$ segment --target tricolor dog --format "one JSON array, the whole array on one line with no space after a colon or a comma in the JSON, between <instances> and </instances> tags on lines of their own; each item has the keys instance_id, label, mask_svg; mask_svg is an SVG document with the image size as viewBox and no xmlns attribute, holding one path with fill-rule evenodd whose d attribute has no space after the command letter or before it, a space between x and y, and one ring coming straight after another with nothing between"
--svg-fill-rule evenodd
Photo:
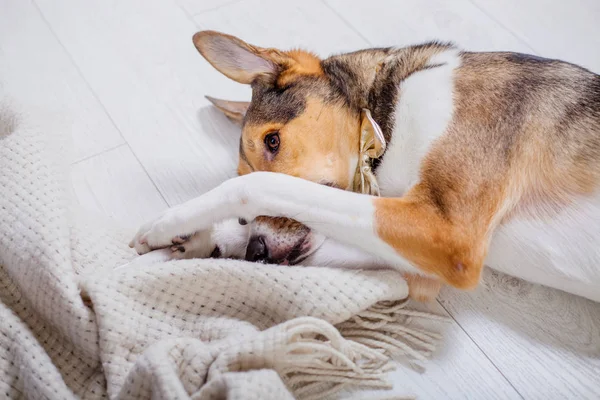
<instances>
[{"instance_id":1,"label":"tricolor dog","mask_svg":"<svg viewBox=\"0 0 600 400\"><path fill-rule=\"evenodd\" d=\"M369 49L322 59L302 50L283 51L250 45L235 37L207 30L194 35L194 45L206 60L225 76L253 88L250 103L212 100L218 108L241 125L238 176L197 198L173 208L141 228L130 244L141 254L157 248L171 247L174 257L210 256L237 257L283 264L320 264L356 268L393 267L406 273L412 296L424 300L434 298L442 283L465 290L477 286L484 264L499 270L516 267L533 274L545 263L559 263L567 273L572 266L600 269L600 76L580 67L564 62L508 52L480 53L462 51L450 44L430 43L402 48ZM357 180L362 180L363 191L357 194ZM372 154L365 160L365 145Z\"/></svg>"}]
</instances>

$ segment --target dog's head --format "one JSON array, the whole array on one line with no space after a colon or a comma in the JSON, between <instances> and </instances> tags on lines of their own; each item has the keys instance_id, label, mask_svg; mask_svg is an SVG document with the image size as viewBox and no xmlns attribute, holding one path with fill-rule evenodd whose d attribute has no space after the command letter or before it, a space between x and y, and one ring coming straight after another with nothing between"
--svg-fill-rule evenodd
<instances>
[{"instance_id":1,"label":"dog's head","mask_svg":"<svg viewBox=\"0 0 600 400\"><path fill-rule=\"evenodd\" d=\"M201 54L220 72L239 83L252 85L252 100L248 103L211 100L232 119L240 123L242 127L238 173L242 175L255 171L270 171L283 173L343 189L351 189L357 163L362 110L359 101L352 101L347 82L343 82L340 63L324 62L315 55L301 50L283 51L252 46L235 37L211 31L203 31L194 35L194 44ZM355 73L347 69L346 74Z\"/></svg>"},{"instance_id":2,"label":"dog's head","mask_svg":"<svg viewBox=\"0 0 600 400\"><path fill-rule=\"evenodd\" d=\"M349 91L347 79L360 80L350 62L324 62L312 53L300 50L284 51L250 45L235 37L212 31L202 31L193 36L194 45L210 64L229 78L252 87L252 98L250 102L235 102L208 98L212 103L242 128L239 152L238 174L242 175L256 171L269 171L283 173L345 190L351 190L358 160L359 136L362 122L360 95ZM314 251L324 239L301 224L287 219L259 217L253 223L245 259L283 264L296 263Z\"/></svg>"}]
</instances>

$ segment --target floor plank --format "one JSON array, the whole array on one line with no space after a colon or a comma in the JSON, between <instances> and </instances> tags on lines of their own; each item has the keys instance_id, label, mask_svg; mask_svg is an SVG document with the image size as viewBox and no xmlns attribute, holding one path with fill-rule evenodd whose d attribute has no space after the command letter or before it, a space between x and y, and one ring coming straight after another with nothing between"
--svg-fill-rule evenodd
<instances>
[{"instance_id":1,"label":"floor plank","mask_svg":"<svg viewBox=\"0 0 600 400\"><path fill-rule=\"evenodd\" d=\"M124 143L123 139L106 114L71 61L42 18L35 6L28 1L18 1L0 0L0 70L0 90L25 109L37 108L59 115L70 123L76 160L82 159Z\"/></svg>"},{"instance_id":2,"label":"floor plank","mask_svg":"<svg viewBox=\"0 0 600 400\"><path fill-rule=\"evenodd\" d=\"M230 99L250 99L249 88L231 81L214 70L197 52L191 42L191 37L198 29L183 11L169 2L157 1L136 1L118 2L109 6L103 1L80 2L73 0L64 0L58 7L54 1L38 0L37 4L106 108L127 141L169 204L174 205L209 190L225 179L235 175L239 130L209 105L203 96L207 94ZM330 34L325 28L310 38L312 42L332 43L331 47L322 45L322 49L333 50L348 47L361 40L339 21ZM237 14L228 9L214 16L211 27L215 27L220 15L225 21L265 19L257 7L249 7L245 13ZM305 21L298 17L297 27L326 26L335 15L317 1L314 6L321 5L321 19ZM310 11L295 6L289 10L301 15L312 15ZM290 46L303 44L292 37L285 42ZM70 18L75 13L79 18ZM355 48L363 46L361 41ZM236 3L234 9L242 6ZM296 34L303 32L296 28ZM227 27L224 21L220 26Z\"/></svg>"},{"instance_id":3,"label":"floor plank","mask_svg":"<svg viewBox=\"0 0 600 400\"><path fill-rule=\"evenodd\" d=\"M582 65L600 74L600 71L600 6L600 2L596 0L574 0L570 1L534 0L504 0L500 2L495 0L470 0L494 19L513 32L541 56L551 58L557 58Z\"/></svg>"},{"instance_id":4,"label":"floor plank","mask_svg":"<svg viewBox=\"0 0 600 400\"><path fill-rule=\"evenodd\" d=\"M444 338L443 344L439 347L427 364L425 373L420 373L414 370L402 367L390 374L390 379L395 385L392 393L399 396L413 395L420 399L521 399L520 395L498 371L490 361L472 341L459 325L452 318L442 331ZM413 308L431 311L439 315L449 315L439 304L435 303L430 305L411 304ZM362 398L377 398L376 392L367 393Z\"/></svg>"},{"instance_id":5,"label":"floor plank","mask_svg":"<svg viewBox=\"0 0 600 400\"><path fill-rule=\"evenodd\" d=\"M441 303L445 308L523 396L528 399L600 399L600 304L556 290L522 281L504 274L487 270L482 285L475 293L460 292L448 289L442 293Z\"/></svg>"},{"instance_id":6,"label":"floor plank","mask_svg":"<svg viewBox=\"0 0 600 400\"><path fill-rule=\"evenodd\" d=\"M185 201L210 189L235 173L239 132L227 119L209 106L204 94L216 94L228 98L244 98L247 89L215 73L196 51L191 40L197 27L174 2L153 0L111 1L97 0L82 2L75 0L54 1L38 0L37 4L122 133L133 151L170 205Z\"/></svg>"},{"instance_id":7,"label":"floor plank","mask_svg":"<svg viewBox=\"0 0 600 400\"><path fill-rule=\"evenodd\" d=\"M334 53L353 51L367 47L368 43L355 30L351 28L320 0L307 0L300 2L289 2L283 9L279 0L245 0L245 1L225 6L213 11L202 13L193 17L199 28L216 30L235 35L252 44L264 47L273 47L283 49L304 48L323 56L327 56ZM286 18L280 18L283 13Z\"/></svg>"},{"instance_id":8,"label":"floor plank","mask_svg":"<svg viewBox=\"0 0 600 400\"><path fill-rule=\"evenodd\" d=\"M72 166L71 177L73 189L77 203L86 210L112 218L118 225L127 228L135 228L158 214L168 206L127 145L124 145L79 162Z\"/></svg>"},{"instance_id":9,"label":"floor plank","mask_svg":"<svg viewBox=\"0 0 600 400\"><path fill-rule=\"evenodd\" d=\"M531 52L530 48L510 32L506 30L467 0L446 1L442 0L403 0L400 7L396 0L373 0L366 2L354 2L351 6L343 0L326 0L327 4L366 38L374 46L400 46L419 43L431 40L452 41L463 49L475 51L498 51L503 50Z\"/></svg>"},{"instance_id":10,"label":"floor plank","mask_svg":"<svg viewBox=\"0 0 600 400\"><path fill-rule=\"evenodd\" d=\"M241 0L177 0L178 4L191 16L193 16L202 12L216 10L222 7L228 5L232 5L241 2Z\"/></svg>"}]
</instances>

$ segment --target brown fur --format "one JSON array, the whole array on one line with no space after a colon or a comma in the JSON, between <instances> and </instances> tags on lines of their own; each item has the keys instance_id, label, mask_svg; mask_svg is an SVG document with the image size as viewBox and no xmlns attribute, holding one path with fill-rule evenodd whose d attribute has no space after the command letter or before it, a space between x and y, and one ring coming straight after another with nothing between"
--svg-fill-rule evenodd
<instances>
[{"instance_id":1,"label":"brown fur","mask_svg":"<svg viewBox=\"0 0 600 400\"><path fill-rule=\"evenodd\" d=\"M263 124L259 125L249 124L245 125L242 138L245 156L253 170L266 171L276 171L322 183L335 182L340 188L349 188L351 184L350 168L352 156L358 153L358 138L353 135L335 136L327 132L358 132L358 126L359 122L356 116L350 114L343 108L328 104L317 98L308 98L306 108L300 117L294 119L286 124ZM278 130L281 140L281 145L277 154L273 155L264 147L264 139L267 134Z\"/></svg>"},{"instance_id":2,"label":"brown fur","mask_svg":"<svg viewBox=\"0 0 600 400\"><path fill-rule=\"evenodd\" d=\"M375 199L380 236L416 265L443 278L448 283L459 288L471 288L477 285L491 236L498 224L524 212L538 214L558 210L569 202L573 195L587 195L597 190L600 179L600 86L598 77L578 67L546 59L540 66L538 60L514 62L515 54L505 53L470 54L464 54L464 61L457 74L455 86L455 114L447 133L435 143L422 164L421 182L403 199ZM573 121L565 121L572 112L568 108L585 103Z\"/></svg>"},{"instance_id":3,"label":"brown fur","mask_svg":"<svg viewBox=\"0 0 600 400\"><path fill-rule=\"evenodd\" d=\"M284 87L295 81L300 77L305 76L323 77L324 73L321 66L321 61L317 56L312 53L298 49L284 52L284 54L294 61L281 72L277 78L277 86Z\"/></svg>"},{"instance_id":4,"label":"brown fur","mask_svg":"<svg viewBox=\"0 0 600 400\"><path fill-rule=\"evenodd\" d=\"M375 198L377 234L403 256L423 270L458 288L471 288L477 285L492 234L498 225L517 215L539 217L540 213L557 212L577 195L588 195L598 190L600 179L600 77L582 68L563 62L512 53L461 53L462 64L455 73L454 114L446 133L436 141L422 162L420 180L403 198ZM372 49L332 57L321 61L312 54L300 51L286 52L257 48L234 39L230 45L239 46L275 66L266 73L260 60L249 63L258 66L251 77L246 70L232 73L229 61L220 64L218 53L204 51L212 46L202 42L216 33L194 36L197 47L217 69L240 82L253 84L253 97L244 119L239 174L257 170L280 172L349 189L351 160L357 153L360 108L368 108L389 142L393 131L398 88L402 80L423 69L437 67L427 64L432 56L449 48L447 44L431 43L399 49ZM281 133L281 148L278 154L269 154L263 145L265 135L275 130ZM414 280L414 285L432 285Z\"/></svg>"}]
</instances>

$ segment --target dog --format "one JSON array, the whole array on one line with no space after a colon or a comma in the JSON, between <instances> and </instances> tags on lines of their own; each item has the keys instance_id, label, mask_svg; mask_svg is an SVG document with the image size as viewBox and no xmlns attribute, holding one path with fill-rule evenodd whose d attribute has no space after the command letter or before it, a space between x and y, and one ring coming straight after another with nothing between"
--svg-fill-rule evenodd
<instances>
[{"instance_id":1,"label":"dog","mask_svg":"<svg viewBox=\"0 0 600 400\"><path fill-rule=\"evenodd\" d=\"M498 270L516 267L523 271L537 271L545 263L557 263L567 275L574 265L597 269L600 262L600 76L570 63L510 52L466 52L449 43L433 42L401 48L368 49L322 59L304 50L283 51L253 46L233 36L205 30L193 36L194 46L212 66L227 77L252 87L252 100L247 103L211 99L220 110L242 126L237 176L202 196L172 208L140 228L130 244L140 255L162 247L176 258L220 256L283 264L310 263L347 267L399 269L406 275L412 297L426 301L434 298L443 284L466 290L477 287L484 264ZM366 136L371 153L362 148Z\"/></svg>"}]
</instances>

